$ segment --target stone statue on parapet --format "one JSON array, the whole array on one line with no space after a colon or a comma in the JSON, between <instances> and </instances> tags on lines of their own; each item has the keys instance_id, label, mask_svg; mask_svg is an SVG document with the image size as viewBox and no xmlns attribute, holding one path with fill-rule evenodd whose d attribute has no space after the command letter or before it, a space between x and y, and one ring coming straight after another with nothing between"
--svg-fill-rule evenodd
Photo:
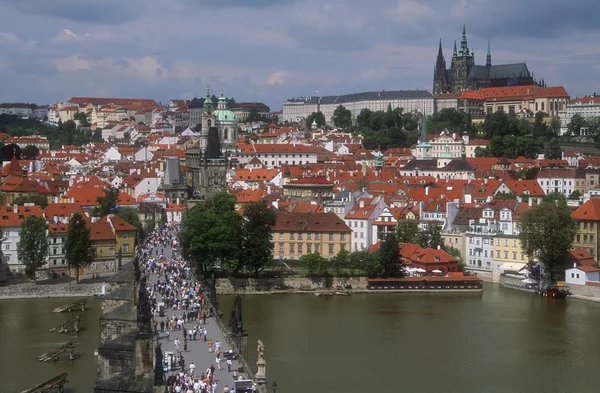
<instances>
[{"instance_id":1,"label":"stone statue on parapet","mask_svg":"<svg viewBox=\"0 0 600 393\"><path fill-rule=\"evenodd\" d=\"M257 351L258 356L258 360L264 360L265 356L265 350L263 342L260 340L258 340Z\"/></svg>"},{"instance_id":2,"label":"stone statue on parapet","mask_svg":"<svg viewBox=\"0 0 600 393\"><path fill-rule=\"evenodd\" d=\"M232 333L236 335L240 335L244 333L243 326L242 309L241 300L241 296L239 295L235 295L234 302L234 306L231 312L229 322L229 328Z\"/></svg>"},{"instance_id":3,"label":"stone statue on parapet","mask_svg":"<svg viewBox=\"0 0 600 393\"><path fill-rule=\"evenodd\" d=\"M157 345L155 349L155 370L154 368L155 376L155 386L161 386L164 384L164 380L163 357L163 353L161 347L161 343L157 342Z\"/></svg>"}]
</instances>

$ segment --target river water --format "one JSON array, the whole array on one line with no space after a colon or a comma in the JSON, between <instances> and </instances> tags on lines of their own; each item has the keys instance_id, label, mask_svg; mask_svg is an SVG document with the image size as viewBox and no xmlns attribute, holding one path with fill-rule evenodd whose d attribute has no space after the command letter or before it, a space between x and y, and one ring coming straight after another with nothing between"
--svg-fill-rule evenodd
<instances>
[{"instance_id":1,"label":"river water","mask_svg":"<svg viewBox=\"0 0 600 393\"><path fill-rule=\"evenodd\" d=\"M557 301L493 285L486 285L483 295L372 294L343 297L318 297L306 295L284 295L244 296L242 301L245 327L249 332L249 363L256 364L256 339L265 342L269 393L273 382L277 381L278 393L329 393L365 391L369 393L438 393L594 392L598 390L595 378L600 366L600 304L576 300ZM91 299L83 315L82 332L58 335L47 331L75 314L53 314L53 309L74 299L33 299L29 300L0 300L0 392L17 393L63 372L70 373L66 392L91 392L97 376L97 364L93 353L98 344L98 319L101 314L101 301ZM63 358L57 362L39 363L36 357L75 338L80 342L75 353L80 357L73 361ZM227 320L234 296L220 296L220 305Z\"/></svg>"},{"instance_id":2,"label":"river water","mask_svg":"<svg viewBox=\"0 0 600 393\"><path fill-rule=\"evenodd\" d=\"M65 387L65 392L92 392L97 376L97 363L94 354L99 342L99 318L102 313L100 300L90 299L82 316L81 329L79 333L59 334L48 330L74 317L77 313L52 313L53 308L75 301L73 297L64 299L36 299L0 300L0 392L5 393L21 392L62 373L68 373L68 383ZM37 362L38 356L74 339L79 343L75 351L76 360L69 360L68 354L64 354L55 362Z\"/></svg>"},{"instance_id":3,"label":"river water","mask_svg":"<svg viewBox=\"0 0 600 393\"><path fill-rule=\"evenodd\" d=\"M443 393L591 392L598 391L598 382L594 379L600 367L600 304L578 300L558 301L489 284L482 295L388 294L353 295L348 297L319 297L304 295L243 296L242 303L245 330L249 330L248 359L252 366L256 363L256 340L261 339L265 343L269 393L274 380L278 384L278 393L382 392ZM234 296L220 296L220 306L227 322Z\"/></svg>"}]
</instances>

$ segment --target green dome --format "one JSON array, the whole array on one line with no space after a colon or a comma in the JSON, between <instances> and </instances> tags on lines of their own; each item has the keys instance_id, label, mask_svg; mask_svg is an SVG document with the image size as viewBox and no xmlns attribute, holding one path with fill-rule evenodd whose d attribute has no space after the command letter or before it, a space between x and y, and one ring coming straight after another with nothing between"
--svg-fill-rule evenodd
<instances>
[{"instance_id":1,"label":"green dome","mask_svg":"<svg viewBox=\"0 0 600 393\"><path fill-rule=\"evenodd\" d=\"M214 113L217 120L218 121L230 122L234 122L237 121L235 114L231 111L227 109L216 109Z\"/></svg>"}]
</instances>

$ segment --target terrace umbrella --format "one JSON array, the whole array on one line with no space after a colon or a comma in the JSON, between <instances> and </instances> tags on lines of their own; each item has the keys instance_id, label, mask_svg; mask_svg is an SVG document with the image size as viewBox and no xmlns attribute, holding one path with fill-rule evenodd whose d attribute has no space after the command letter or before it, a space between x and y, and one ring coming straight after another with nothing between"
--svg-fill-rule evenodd
<instances>
[{"instance_id":1,"label":"terrace umbrella","mask_svg":"<svg viewBox=\"0 0 600 393\"><path fill-rule=\"evenodd\" d=\"M437 273L435 274L442 273L442 271L438 269L434 269L436 270L432 270L432 273Z\"/></svg>"}]
</instances>

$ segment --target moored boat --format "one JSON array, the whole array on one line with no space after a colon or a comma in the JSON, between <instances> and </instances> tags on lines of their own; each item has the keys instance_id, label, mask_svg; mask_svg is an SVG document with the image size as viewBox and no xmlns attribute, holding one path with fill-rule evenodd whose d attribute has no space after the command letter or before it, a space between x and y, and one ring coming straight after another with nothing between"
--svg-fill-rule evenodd
<instances>
[{"instance_id":1,"label":"moored boat","mask_svg":"<svg viewBox=\"0 0 600 393\"><path fill-rule=\"evenodd\" d=\"M541 288L536 290L536 293L545 297L553 298L558 299L566 299L566 298L570 293L566 287L552 286L550 286L542 290Z\"/></svg>"}]
</instances>

